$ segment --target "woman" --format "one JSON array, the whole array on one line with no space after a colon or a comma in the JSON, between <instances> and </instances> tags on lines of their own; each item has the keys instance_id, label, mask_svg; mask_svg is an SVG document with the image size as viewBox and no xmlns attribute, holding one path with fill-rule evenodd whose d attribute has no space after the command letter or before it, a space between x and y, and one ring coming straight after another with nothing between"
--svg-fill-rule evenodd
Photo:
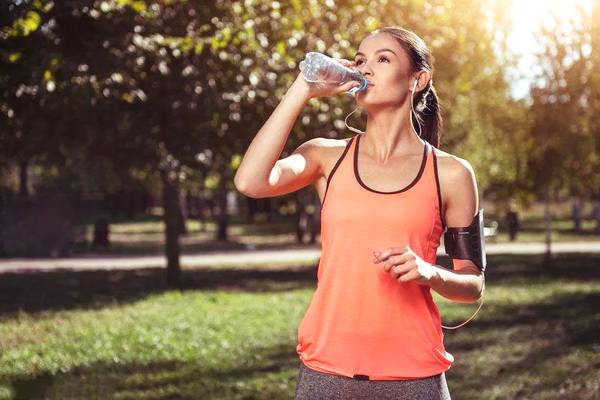
<instances>
[{"instance_id":1,"label":"woman","mask_svg":"<svg viewBox=\"0 0 600 400\"><path fill-rule=\"evenodd\" d=\"M414 33L403 28L387 27L373 32L362 41L354 61L341 60L345 65L357 67L371 84L367 90L356 95L357 103L368 111L366 131L346 139L314 138L302 144L288 157L278 160L291 129L307 100L313 97L335 95L358 85L356 81L336 86L318 86L307 84L300 74L249 146L235 178L237 190L253 198L283 195L313 184L321 200L321 234L322 252L318 269L318 285L298 330L297 352L301 361L295 397L301 399L451 399L444 375L453 362L453 356L445 351L439 313L430 293L431 288L448 299L465 303L476 303L484 290L484 276L471 260L453 260L454 271L434 265L441 235L445 227L464 227L470 225L479 207L475 173L468 162L437 149L441 132L441 118L432 79L431 56L424 42Z\"/></svg>"}]
</instances>

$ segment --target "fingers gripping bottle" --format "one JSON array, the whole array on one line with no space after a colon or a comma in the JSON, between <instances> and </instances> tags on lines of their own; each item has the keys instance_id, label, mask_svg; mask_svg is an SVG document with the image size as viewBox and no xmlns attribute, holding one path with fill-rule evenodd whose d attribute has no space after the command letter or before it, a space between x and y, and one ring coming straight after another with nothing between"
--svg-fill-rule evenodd
<instances>
[{"instance_id":1,"label":"fingers gripping bottle","mask_svg":"<svg viewBox=\"0 0 600 400\"><path fill-rule=\"evenodd\" d=\"M357 69L352 69L345 66L336 60L322 53L314 52L308 52L305 56L304 60L300 62L299 67L303 74L304 79L308 82L321 83L335 83L340 85L352 80L356 80L360 82L360 86L352 88L348 92L351 94L367 89L369 83L366 77L361 74Z\"/></svg>"}]
</instances>

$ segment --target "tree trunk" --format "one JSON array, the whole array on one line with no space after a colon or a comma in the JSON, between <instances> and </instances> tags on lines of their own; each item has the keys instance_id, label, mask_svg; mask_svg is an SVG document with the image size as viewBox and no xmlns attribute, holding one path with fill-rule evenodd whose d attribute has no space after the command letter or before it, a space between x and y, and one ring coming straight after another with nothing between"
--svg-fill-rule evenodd
<instances>
[{"instance_id":1,"label":"tree trunk","mask_svg":"<svg viewBox=\"0 0 600 400\"><path fill-rule=\"evenodd\" d=\"M20 197L25 198L29 197L29 193L28 170L28 160L19 161L19 193Z\"/></svg>"},{"instance_id":2,"label":"tree trunk","mask_svg":"<svg viewBox=\"0 0 600 400\"><path fill-rule=\"evenodd\" d=\"M573 229L575 233L581 233L582 227L582 202L580 196L576 196L572 201L572 205L571 205L573 224Z\"/></svg>"},{"instance_id":3,"label":"tree trunk","mask_svg":"<svg viewBox=\"0 0 600 400\"><path fill-rule=\"evenodd\" d=\"M217 240L222 241L227 241L228 239L227 229L228 227L227 192L228 166L225 160L221 159L219 166L219 184L217 192L217 203L219 212L217 218L218 225L217 234Z\"/></svg>"},{"instance_id":4,"label":"tree trunk","mask_svg":"<svg viewBox=\"0 0 600 400\"><path fill-rule=\"evenodd\" d=\"M178 192L178 187L177 183L170 180L166 171L162 171L161 176L163 183L163 203L165 230L167 266L166 273L166 277L167 285L171 288L181 288L181 270L179 261L180 249L179 243L180 221L179 199Z\"/></svg>"},{"instance_id":5,"label":"tree trunk","mask_svg":"<svg viewBox=\"0 0 600 400\"><path fill-rule=\"evenodd\" d=\"M178 190L177 197L178 195L178 205L177 209L178 211L177 215L178 219L178 231L179 235L184 235L188 233L186 222L188 215L187 209L186 200L185 196Z\"/></svg>"},{"instance_id":6,"label":"tree trunk","mask_svg":"<svg viewBox=\"0 0 600 400\"><path fill-rule=\"evenodd\" d=\"M548 184L545 189L544 196L544 209L545 231L545 240L546 246L544 260L544 265L549 265L551 261L552 257L551 246L551 232L552 234L550 207L550 189Z\"/></svg>"}]
</instances>

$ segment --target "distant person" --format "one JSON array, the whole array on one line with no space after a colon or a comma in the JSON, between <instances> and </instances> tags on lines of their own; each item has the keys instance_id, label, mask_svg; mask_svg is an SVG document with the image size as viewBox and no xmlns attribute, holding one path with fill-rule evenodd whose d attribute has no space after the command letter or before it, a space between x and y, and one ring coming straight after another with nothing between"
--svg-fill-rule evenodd
<instances>
[{"instance_id":1,"label":"distant person","mask_svg":"<svg viewBox=\"0 0 600 400\"><path fill-rule=\"evenodd\" d=\"M518 210L516 201L514 199L510 199L509 206L506 215L506 223L508 228L509 238L511 242L516 240L520 227L520 223Z\"/></svg>"},{"instance_id":2,"label":"distant person","mask_svg":"<svg viewBox=\"0 0 600 400\"><path fill-rule=\"evenodd\" d=\"M320 200L318 196L314 190L312 190L313 196L311 196L311 202L306 210L309 216L309 222L310 220L309 229L310 236L309 243L311 244L315 244L318 233L319 234L321 225L320 212L321 207Z\"/></svg>"},{"instance_id":3,"label":"distant person","mask_svg":"<svg viewBox=\"0 0 600 400\"><path fill-rule=\"evenodd\" d=\"M596 234L600 234L600 199L597 199L593 201L593 202L591 218L595 221L595 225L594 232Z\"/></svg>"},{"instance_id":4,"label":"distant person","mask_svg":"<svg viewBox=\"0 0 600 400\"><path fill-rule=\"evenodd\" d=\"M107 217L101 216L96 219L94 225L93 244L93 248L102 247L105 249L108 249L110 245L109 236L109 222Z\"/></svg>"},{"instance_id":5,"label":"distant person","mask_svg":"<svg viewBox=\"0 0 600 400\"><path fill-rule=\"evenodd\" d=\"M574 230L577 234L581 232L582 210L582 204L580 196L576 196L573 201L572 206L572 217L574 225Z\"/></svg>"},{"instance_id":6,"label":"distant person","mask_svg":"<svg viewBox=\"0 0 600 400\"><path fill-rule=\"evenodd\" d=\"M312 244L316 243L316 238L320 228L320 200L316 192L313 188L310 188L298 191L296 198L296 222L297 238L299 243L304 243L304 237L307 232L309 235L309 243Z\"/></svg>"},{"instance_id":7,"label":"distant person","mask_svg":"<svg viewBox=\"0 0 600 400\"><path fill-rule=\"evenodd\" d=\"M444 347L440 313L432 297L431 288L454 302L475 303L483 293L485 261L480 251L483 237L479 229L471 229L479 220L477 187L474 172L467 161L439 150L442 122L436 93L432 81L433 69L430 52L423 40L413 32L400 27L385 27L364 37L354 61L338 59L344 65L354 67L371 82L369 88L356 94L356 102L368 111L366 131L341 139L319 137L305 141L289 156L278 160L293 126L310 98L340 94L359 84L355 81L323 86L307 83L301 72L251 143L236 173L235 184L240 192L256 198L280 196L313 185L320 199L322 253L318 267L316 290L299 327L296 350L300 359L295 399L451 399L445 375L455 359ZM446 227L450 235L445 249L462 249L466 254L452 259L456 271L435 265L437 248Z\"/></svg>"}]
</instances>

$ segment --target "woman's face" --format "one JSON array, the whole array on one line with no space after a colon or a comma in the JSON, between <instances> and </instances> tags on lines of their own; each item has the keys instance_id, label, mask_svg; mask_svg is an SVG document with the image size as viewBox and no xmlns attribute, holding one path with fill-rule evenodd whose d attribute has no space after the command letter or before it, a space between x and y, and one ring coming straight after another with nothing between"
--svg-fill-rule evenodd
<instances>
[{"instance_id":1,"label":"woman's face","mask_svg":"<svg viewBox=\"0 0 600 400\"><path fill-rule=\"evenodd\" d=\"M356 100L359 105L367 109L393 106L398 107L406 101L407 96L410 102L411 90L417 75L412 73L409 57L394 37L385 33L378 33L367 36L361 43L355 58L355 66L374 86L369 86L367 90L357 93Z\"/></svg>"}]
</instances>

